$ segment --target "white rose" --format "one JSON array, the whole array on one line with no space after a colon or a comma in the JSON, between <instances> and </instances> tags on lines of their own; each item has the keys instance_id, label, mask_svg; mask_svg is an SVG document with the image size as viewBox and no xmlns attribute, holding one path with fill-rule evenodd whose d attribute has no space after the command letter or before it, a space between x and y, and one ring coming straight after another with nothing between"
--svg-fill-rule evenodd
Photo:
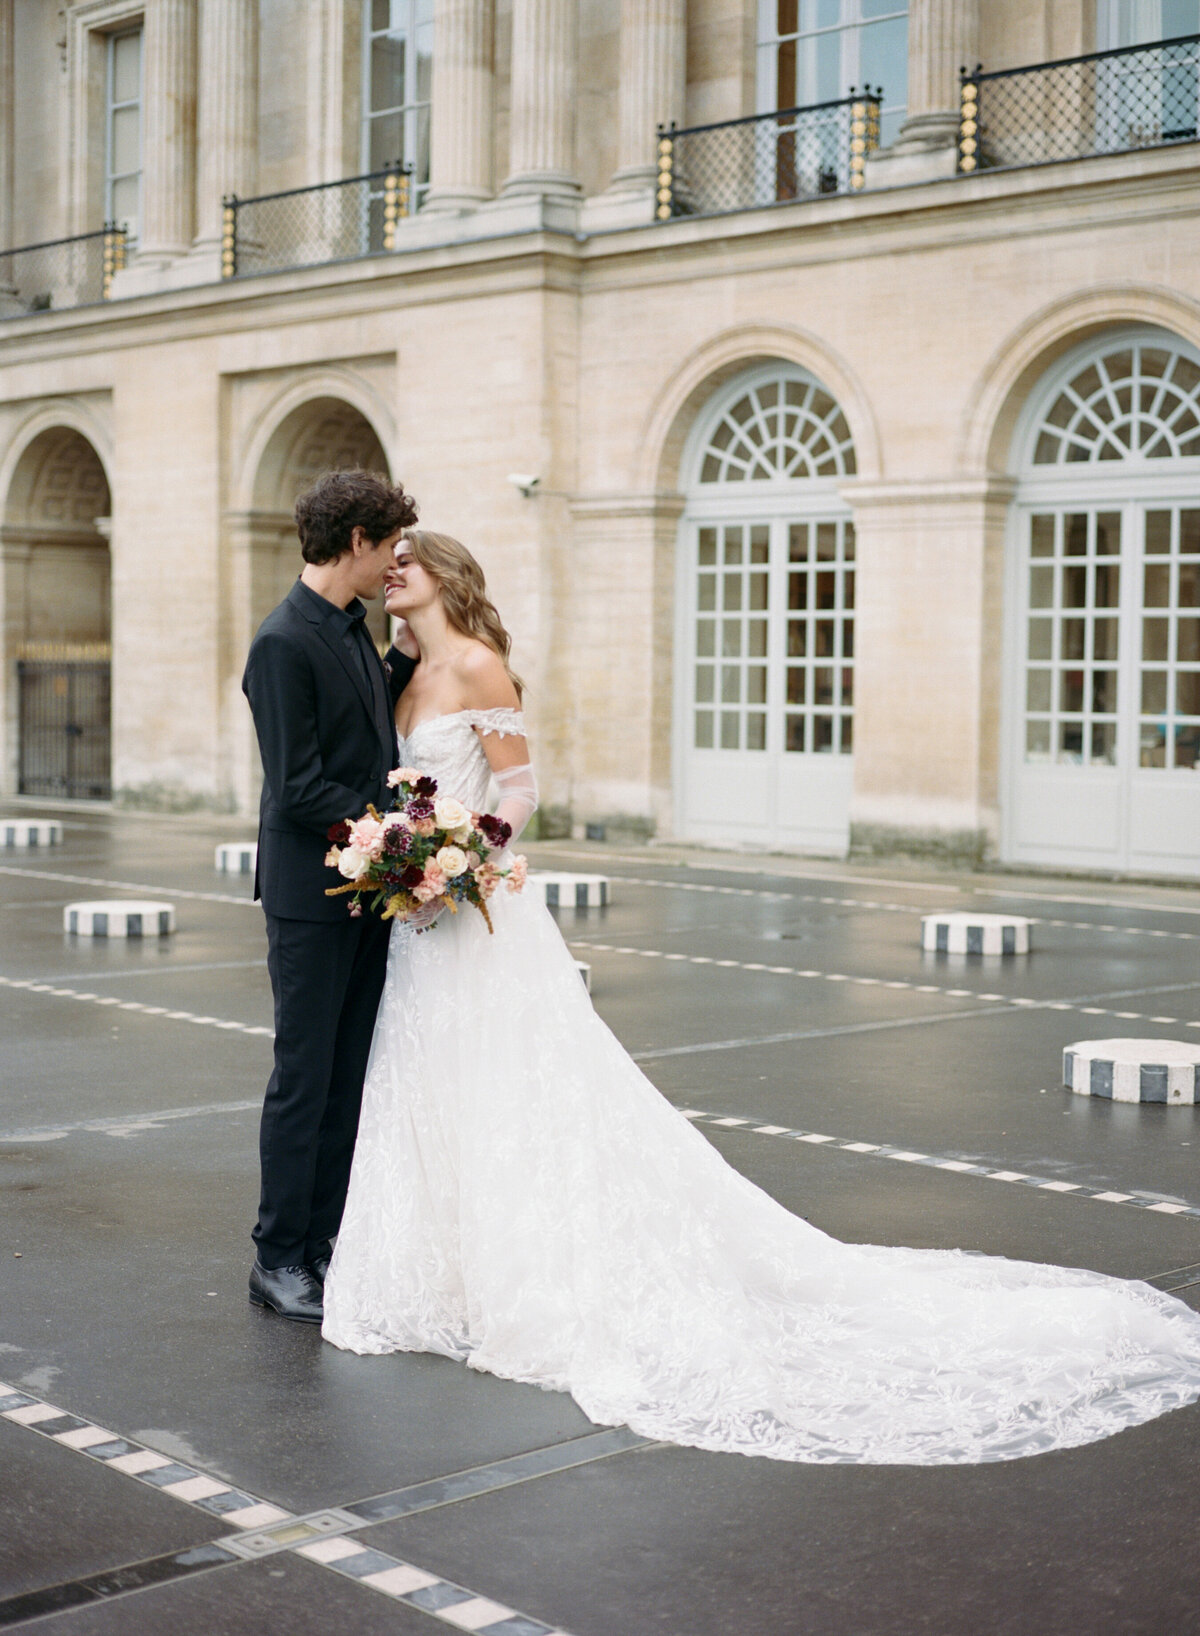
<instances>
[{"instance_id":1,"label":"white rose","mask_svg":"<svg viewBox=\"0 0 1200 1636\"><path fill-rule=\"evenodd\" d=\"M467 867L467 857L465 852L457 846L445 846L439 850L436 856L437 865L444 873L448 879L452 879L464 872Z\"/></svg>"},{"instance_id":2,"label":"white rose","mask_svg":"<svg viewBox=\"0 0 1200 1636\"><path fill-rule=\"evenodd\" d=\"M356 880L364 873L369 864L370 860L367 854L354 847L348 846L341 851L337 866L340 873L349 880Z\"/></svg>"},{"instance_id":3,"label":"white rose","mask_svg":"<svg viewBox=\"0 0 1200 1636\"><path fill-rule=\"evenodd\" d=\"M457 831L470 823L470 814L460 801L452 797L438 797L434 804L434 816L438 827L448 831Z\"/></svg>"}]
</instances>

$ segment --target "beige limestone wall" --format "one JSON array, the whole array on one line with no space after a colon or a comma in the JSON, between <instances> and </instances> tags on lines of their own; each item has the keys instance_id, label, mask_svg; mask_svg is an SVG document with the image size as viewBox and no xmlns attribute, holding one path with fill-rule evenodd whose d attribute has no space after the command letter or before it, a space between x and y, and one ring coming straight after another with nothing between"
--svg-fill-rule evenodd
<instances>
[{"instance_id":1,"label":"beige limestone wall","mask_svg":"<svg viewBox=\"0 0 1200 1636\"><path fill-rule=\"evenodd\" d=\"M756 7L733 0L691 0L688 6L687 84L685 124L694 125L739 118L754 112Z\"/></svg>"}]
</instances>

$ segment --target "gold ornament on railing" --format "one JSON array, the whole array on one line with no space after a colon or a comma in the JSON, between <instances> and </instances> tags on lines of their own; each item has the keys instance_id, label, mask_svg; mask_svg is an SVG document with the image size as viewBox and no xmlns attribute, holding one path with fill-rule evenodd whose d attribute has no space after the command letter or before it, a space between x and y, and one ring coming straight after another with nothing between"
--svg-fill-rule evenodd
<instances>
[{"instance_id":1,"label":"gold ornament on railing","mask_svg":"<svg viewBox=\"0 0 1200 1636\"><path fill-rule=\"evenodd\" d=\"M977 169L978 157L978 84L973 81L965 81L961 87L961 99L958 153L958 167L961 173L969 173Z\"/></svg>"},{"instance_id":2,"label":"gold ornament on railing","mask_svg":"<svg viewBox=\"0 0 1200 1636\"><path fill-rule=\"evenodd\" d=\"M221 279L232 278L236 272L236 217L237 209L234 197L230 196L223 201L223 223L221 249Z\"/></svg>"},{"instance_id":3,"label":"gold ornament on railing","mask_svg":"<svg viewBox=\"0 0 1200 1636\"><path fill-rule=\"evenodd\" d=\"M395 169L389 169L384 176L383 199L383 247L385 251L394 251L396 226L400 211L400 192L402 173Z\"/></svg>"},{"instance_id":4,"label":"gold ornament on railing","mask_svg":"<svg viewBox=\"0 0 1200 1636\"><path fill-rule=\"evenodd\" d=\"M126 229L110 222L104 229L102 276L102 298L106 300L111 297L111 287L114 274L125 266L125 251Z\"/></svg>"},{"instance_id":5,"label":"gold ornament on railing","mask_svg":"<svg viewBox=\"0 0 1200 1636\"><path fill-rule=\"evenodd\" d=\"M673 213L674 139L663 132L658 139L658 171L655 214L658 220L669 220Z\"/></svg>"}]
</instances>

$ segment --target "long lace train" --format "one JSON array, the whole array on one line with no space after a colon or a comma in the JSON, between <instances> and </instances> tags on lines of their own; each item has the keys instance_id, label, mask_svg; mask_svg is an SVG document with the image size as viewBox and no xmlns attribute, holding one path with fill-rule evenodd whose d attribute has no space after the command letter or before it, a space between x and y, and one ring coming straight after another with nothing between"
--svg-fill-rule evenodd
<instances>
[{"instance_id":1,"label":"long lace train","mask_svg":"<svg viewBox=\"0 0 1200 1636\"><path fill-rule=\"evenodd\" d=\"M444 1354L503 1377L570 1392L591 1419L676 1443L791 1460L937 1464L1006 1459L1095 1440L1200 1398L1200 1315L1148 1286L1084 1271L969 1254L843 1244L794 1216L741 1176L655 1090L593 1010L553 919L531 894L493 899L495 936L469 911L419 937L397 928L377 1024L346 1214L325 1289L325 1337L363 1354L416 1349ZM404 756L476 808L483 803L487 771L469 712L421 724L404 744Z\"/></svg>"}]
</instances>

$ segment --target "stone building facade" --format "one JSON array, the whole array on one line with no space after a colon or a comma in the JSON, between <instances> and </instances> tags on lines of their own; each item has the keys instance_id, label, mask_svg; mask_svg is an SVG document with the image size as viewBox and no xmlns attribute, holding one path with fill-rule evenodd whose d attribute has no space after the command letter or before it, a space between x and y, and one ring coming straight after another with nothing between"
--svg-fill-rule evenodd
<instances>
[{"instance_id":1,"label":"stone building facade","mask_svg":"<svg viewBox=\"0 0 1200 1636\"><path fill-rule=\"evenodd\" d=\"M250 635L298 569L289 507L312 472L352 461L386 467L417 494L425 524L459 535L479 554L517 645L546 803L578 826L824 852L899 847L1105 871L1200 875L1200 149L1196 139L1198 5L1176 0L191 0L0 0L0 241L23 254L0 259L0 512L4 791L105 793L123 802L251 811L259 775L239 678ZM57 762L84 733L69 717L82 671L98 677L90 770L74 779ZM361 176L354 253L327 225L350 191L316 186ZM105 221L123 223L99 296L68 268L103 252ZM235 264L222 200L289 192L271 219L239 205ZM959 67L1041 71L960 87Z\"/></svg>"}]
</instances>

